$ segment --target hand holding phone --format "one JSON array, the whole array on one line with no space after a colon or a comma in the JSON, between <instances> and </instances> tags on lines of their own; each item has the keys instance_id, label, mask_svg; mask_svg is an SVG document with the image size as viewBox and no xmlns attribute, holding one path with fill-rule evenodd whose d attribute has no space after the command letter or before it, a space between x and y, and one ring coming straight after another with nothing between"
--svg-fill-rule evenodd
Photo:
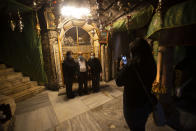
<instances>
[{"instance_id":1,"label":"hand holding phone","mask_svg":"<svg viewBox=\"0 0 196 131\"><path fill-rule=\"evenodd\" d=\"M122 56L122 61L125 66L127 64L127 60L126 56Z\"/></svg>"}]
</instances>

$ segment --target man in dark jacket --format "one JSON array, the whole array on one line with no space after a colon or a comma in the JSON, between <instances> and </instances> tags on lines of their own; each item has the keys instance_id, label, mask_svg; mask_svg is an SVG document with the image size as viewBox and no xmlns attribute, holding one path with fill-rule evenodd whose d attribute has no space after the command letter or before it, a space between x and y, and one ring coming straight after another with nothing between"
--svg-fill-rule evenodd
<instances>
[{"instance_id":1,"label":"man in dark jacket","mask_svg":"<svg viewBox=\"0 0 196 131\"><path fill-rule=\"evenodd\" d=\"M77 69L77 65L73 58L72 57L72 53L71 51L67 51L66 56L66 58L63 62L63 68L64 82L66 86L66 93L68 98L73 98L74 96L74 94L72 90L73 81L76 74Z\"/></svg>"},{"instance_id":2,"label":"man in dark jacket","mask_svg":"<svg viewBox=\"0 0 196 131\"><path fill-rule=\"evenodd\" d=\"M88 61L88 63L90 71L90 75L92 80L92 84L93 92L98 92L100 88L100 82L99 84L100 78L100 74L102 71L101 63L100 62L98 58L96 58L94 53L91 53L91 57Z\"/></svg>"},{"instance_id":3,"label":"man in dark jacket","mask_svg":"<svg viewBox=\"0 0 196 131\"><path fill-rule=\"evenodd\" d=\"M144 83L147 88L149 94L151 94L151 92L152 84L155 78L156 74L156 65L154 60L152 54L150 47L147 42L143 39L139 38L137 38L134 42L130 44L130 60L127 64L122 66L122 60L120 69L121 68L117 75L116 82L117 86L124 86L123 101L124 116L127 123L131 131L145 131L145 124L147 120L149 113L152 112L152 106L148 97L147 94L142 86L142 85L136 74L136 70L139 72Z\"/></svg>"}]
</instances>

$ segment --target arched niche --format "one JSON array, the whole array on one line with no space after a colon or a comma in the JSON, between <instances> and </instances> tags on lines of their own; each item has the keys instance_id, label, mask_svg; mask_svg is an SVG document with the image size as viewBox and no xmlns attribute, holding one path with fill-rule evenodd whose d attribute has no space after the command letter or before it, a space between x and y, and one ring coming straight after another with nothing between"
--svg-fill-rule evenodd
<instances>
[{"instance_id":1,"label":"arched niche","mask_svg":"<svg viewBox=\"0 0 196 131\"><path fill-rule=\"evenodd\" d=\"M66 52L71 50L73 53L73 58L77 59L78 53L78 52L82 52L85 59L86 58L88 60L90 56L90 53L93 51L93 47L91 41L92 43L91 38L91 36L83 29L79 27L75 26L65 32L65 34L61 41L62 49L62 53L64 57L66 53Z\"/></svg>"},{"instance_id":2,"label":"arched niche","mask_svg":"<svg viewBox=\"0 0 196 131\"><path fill-rule=\"evenodd\" d=\"M63 56L62 46L61 44L65 34L67 31L74 27L79 27L86 31L89 34L90 38L91 48L91 52L94 52L97 57L99 56L99 38L97 32L97 28L93 25L89 24L84 20L73 19L71 20L62 21L59 25L59 26L57 27L61 29L59 37L59 42L61 50L61 55Z\"/></svg>"}]
</instances>

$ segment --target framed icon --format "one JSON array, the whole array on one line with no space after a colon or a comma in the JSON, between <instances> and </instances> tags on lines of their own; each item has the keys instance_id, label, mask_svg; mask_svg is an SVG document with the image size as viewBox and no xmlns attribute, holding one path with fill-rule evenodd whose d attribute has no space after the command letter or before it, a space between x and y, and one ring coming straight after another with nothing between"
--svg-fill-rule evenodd
<instances>
[{"instance_id":1,"label":"framed icon","mask_svg":"<svg viewBox=\"0 0 196 131\"><path fill-rule=\"evenodd\" d=\"M106 31L102 31L101 33L100 31L99 41L100 43L104 43L107 44L108 42L108 32Z\"/></svg>"},{"instance_id":2,"label":"framed icon","mask_svg":"<svg viewBox=\"0 0 196 131\"><path fill-rule=\"evenodd\" d=\"M51 10L46 10L44 13L45 18L47 26L47 29L56 29L55 18L55 16Z\"/></svg>"}]
</instances>

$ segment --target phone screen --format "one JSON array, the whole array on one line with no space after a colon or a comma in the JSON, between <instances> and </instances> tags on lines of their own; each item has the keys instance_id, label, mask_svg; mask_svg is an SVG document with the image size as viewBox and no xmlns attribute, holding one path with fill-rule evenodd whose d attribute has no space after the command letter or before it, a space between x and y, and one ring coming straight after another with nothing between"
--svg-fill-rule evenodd
<instances>
[{"instance_id":1,"label":"phone screen","mask_svg":"<svg viewBox=\"0 0 196 131\"><path fill-rule=\"evenodd\" d=\"M122 58L123 64L127 64L127 60L126 56L122 56Z\"/></svg>"}]
</instances>

